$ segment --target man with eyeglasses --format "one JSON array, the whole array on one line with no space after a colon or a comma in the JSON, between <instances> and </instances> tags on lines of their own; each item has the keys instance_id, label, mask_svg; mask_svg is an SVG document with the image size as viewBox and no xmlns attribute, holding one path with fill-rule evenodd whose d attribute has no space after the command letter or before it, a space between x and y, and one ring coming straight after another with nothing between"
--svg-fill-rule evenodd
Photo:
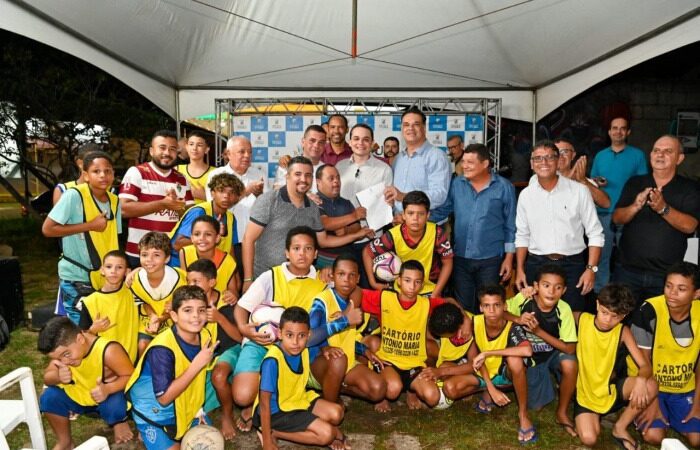
<instances>
[{"instance_id":1,"label":"man with eyeglasses","mask_svg":"<svg viewBox=\"0 0 700 450\"><path fill-rule=\"evenodd\" d=\"M572 143L564 139L556 139L554 142L559 151L558 170L559 174L568 178L579 182L585 185L590 191L596 206L602 208L610 208L610 198L603 190L599 188L597 182L585 176L587 159L584 154L580 158L576 159L576 151Z\"/></svg>"},{"instance_id":2,"label":"man with eyeglasses","mask_svg":"<svg viewBox=\"0 0 700 450\"><path fill-rule=\"evenodd\" d=\"M662 294L664 290L665 272L671 265L682 261L687 249L687 240L697 228L700 217L700 184L677 174L677 167L684 159L681 143L676 136L666 135L656 140L650 155L652 174L636 176L629 179L623 189L612 217L614 224L624 225L620 245L620 256L613 275L615 281L624 283L631 287L639 303L649 298Z\"/></svg>"},{"instance_id":3,"label":"man with eyeglasses","mask_svg":"<svg viewBox=\"0 0 700 450\"><path fill-rule=\"evenodd\" d=\"M596 214L594 202L589 190L580 183L559 175L557 170L560 151L552 141L541 141L536 143L531 154L531 167L535 174L518 199L516 218L516 287L521 290L533 281L538 267L548 262L562 267L566 274L566 291L562 297L573 311L585 311L584 296L593 289L600 253L604 243L603 229ZM584 239L584 234L588 241L588 247Z\"/></svg>"},{"instance_id":4,"label":"man with eyeglasses","mask_svg":"<svg viewBox=\"0 0 700 450\"><path fill-rule=\"evenodd\" d=\"M447 141L447 146L448 154L452 164L453 168L453 176L463 176L464 172L461 163L464 152L464 145L462 137L459 135L452 135Z\"/></svg>"},{"instance_id":5,"label":"man with eyeglasses","mask_svg":"<svg viewBox=\"0 0 700 450\"><path fill-rule=\"evenodd\" d=\"M430 200L430 204L433 209L442 205L447 198L451 176L449 160L446 154L432 145L426 138L426 116L420 109L413 107L403 113L401 119L401 129L406 146L396 157L393 164L394 174L394 185L387 187L384 194L386 201L394 204L394 213L398 215L403 212L402 201L406 193L415 190L424 192Z\"/></svg>"},{"instance_id":6,"label":"man with eyeglasses","mask_svg":"<svg viewBox=\"0 0 700 450\"><path fill-rule=\"evenodd\" d=\"M621 226L618 228L613 225L612 220L613 211L619 199L625 184L631 177L648 173L644 152L638 148L628 145L626 141L631 132L629 121L624 117L616 117L611 120L608 132L611 141L611 145L597 153L594 159L590 174L593 179L597 181L601 189L609 196L611 204L607 207L598 205L597 212L605 234L605 245L602 251L599 267L601 267L596 277L595 291L598 292L610 281L611 259L613 247L619 240L621 232Z\"/></svg>"}]
</instances>

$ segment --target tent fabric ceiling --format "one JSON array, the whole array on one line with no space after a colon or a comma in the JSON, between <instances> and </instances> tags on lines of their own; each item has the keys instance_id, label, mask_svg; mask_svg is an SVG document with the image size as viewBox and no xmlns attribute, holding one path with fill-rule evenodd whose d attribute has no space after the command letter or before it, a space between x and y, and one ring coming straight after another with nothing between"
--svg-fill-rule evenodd
<instances>
[{"instance_id":1,"label":"tent fabric ceiling","mask_svg":"<svg viewBox=\"0 0 700 450\"><path fill-rule=\"evenodd\" d=\"M415 94L477 97L481 91L504 99L504 116L530 120L534 109L538 119L588 87L635 64L675 48L700 40L700 7L697 0L675 0L669 3L650 0L488 0L426 2L418 0L357 0L357 55L352 55L353 0L238 0L62 0L1 0L0 27L46 43L95 64L136 89L172 116L188 117L211 112L214 98L245 94L250 90L280 98L278 91L307 98L310 90L321 95L358 90L375 97ZM531 93L535 93L536 109L532 107ZM521 103L509 107L509 100Z\"/></svg>"}]
</instances>

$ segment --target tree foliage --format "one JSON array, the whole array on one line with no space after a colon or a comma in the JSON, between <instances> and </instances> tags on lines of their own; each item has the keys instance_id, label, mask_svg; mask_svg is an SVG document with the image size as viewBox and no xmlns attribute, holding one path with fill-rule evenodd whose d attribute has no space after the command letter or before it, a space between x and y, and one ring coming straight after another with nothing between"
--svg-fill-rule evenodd
<instances>
[{"instance_id":1,"label":"tree foliage","mask_svg":"<svg viewBox=\"0 0 700 450\"><path fill-rule=\"evenodd\" d=\"M75 176L72 162L80 144L86 141L105 143L105 149L111 152L117 161L124 158L122 144L108 143L110 137L133 139L145 146L154 130L173 126L171 119L155 106L139 94L112 76L84 61L53 48L21 36L0 29L0 161L29 162L25 159L27 142L46 142L57 149L58 162L63 171L58 177L67 179ZM52 176L45 167L36 169L45 172L48 178ZM16 150L9 144L17 142ZM54 162L49 160L47 167Z\"/></svg>"}]
</instances>

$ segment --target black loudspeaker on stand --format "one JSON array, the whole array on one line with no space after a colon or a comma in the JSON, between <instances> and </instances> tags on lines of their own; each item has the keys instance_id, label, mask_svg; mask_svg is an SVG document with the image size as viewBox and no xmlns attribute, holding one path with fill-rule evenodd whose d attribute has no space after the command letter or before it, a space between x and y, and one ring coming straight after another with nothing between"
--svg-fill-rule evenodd
<instances>
[{"instance_id":1,"label":"black loudspeaker on stand","mask_svg":"<svg viewBox=\"0 0 700 450\"><path fill-rule=\"evenodd\" d=\"M0 313L7 323L10 330L17 328L24 318L23 316L24 304L20 265L17 257L4 257L0 259Z\"/></svg>"}]
</instances>

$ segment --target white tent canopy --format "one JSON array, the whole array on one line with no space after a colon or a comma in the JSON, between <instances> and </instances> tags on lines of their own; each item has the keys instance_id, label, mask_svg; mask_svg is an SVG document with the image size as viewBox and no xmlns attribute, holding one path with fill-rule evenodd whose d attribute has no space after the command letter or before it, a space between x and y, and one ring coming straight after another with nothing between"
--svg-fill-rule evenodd
<instances>
[{"instance_id":1,"label":"white tent canopy","mask_svg":"<svg viewBox=\"0 0 700 450\"><path fill-rule=\"evenodd\" d=\"M117 0L0 0L0 28L32 38L88 61L126 83L175 118L186 118L212 113L215 98L363 97L502 97L504 117L528 121L537 120L591 86L634 65L700 39L700 3L696 0L615 0L435 0L315 0ZM353 52L353 22L356 30L356 48Z\"/></svg>"}]
</instances>

